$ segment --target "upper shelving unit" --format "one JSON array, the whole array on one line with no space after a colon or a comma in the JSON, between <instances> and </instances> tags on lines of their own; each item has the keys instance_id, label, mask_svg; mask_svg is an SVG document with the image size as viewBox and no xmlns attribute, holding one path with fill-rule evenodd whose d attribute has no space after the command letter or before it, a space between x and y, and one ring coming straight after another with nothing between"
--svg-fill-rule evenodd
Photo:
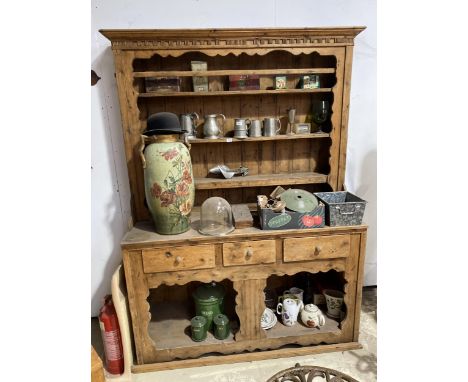
<instances>
[{"instance_id":1,"label":"upper shelving unit","mask_svg":"<svg viewBox=\"0 0 468 382\"><path fill-rule=\"evenodd\" d=\"M141 143L140 135L146 128L146 121L151 114L166 111L177 115L195 113L201 117L197 125L197 134L202 137L203 116L222 113L227 119L218 123L224 137L215 140L199 139L191 140L191 156L196 189L194 206L199 206L209 197L219 195L231 203L256 203L256 195L271 193L277 185L297 185L311 192L338 190L343 188L345 174L351 71L354 39L365 27L302 28L295 28L226 29L104 30L100 32L111 41L115 59L115 72L118 88L131 193L133 218L135 222L149 219L150 215L145 203L144 173L138 149ZM248 118L253 121L277 117L281 122L281 129L277 136L240 139L234 138L236 118ZM223 163L233 169L242 166L249 168L249 176L228 179L208 177L210 168ZM312 134L286 135L291 108L295 110L295 123L311 123ZM316 134L313 106L321 102L328 102L328 117L321 127L323 133ZM206 67L191 65L195 61L206 62ZM250 78L231 76L255 76ZM162 80L153 77L167 77Z\"/></svg>"}]
</instances>

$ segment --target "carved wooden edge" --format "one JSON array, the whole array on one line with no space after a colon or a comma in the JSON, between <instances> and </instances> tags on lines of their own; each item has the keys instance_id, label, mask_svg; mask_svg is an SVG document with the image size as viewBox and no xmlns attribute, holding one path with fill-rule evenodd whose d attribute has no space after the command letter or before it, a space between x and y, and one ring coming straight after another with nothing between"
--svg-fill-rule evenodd
<instances>
[{"instance_id":1,"label":"carved wooden edge","mask_svg":"<svg viewBox=\"0 0 468 382\"><path fill-rule=\"evenodd\" d=\"M355 311L354 327L353 340L357 342L359 338L360 322L360 318L362 298L362 292L364 277L364 273L366 250L367 232L360 233L360 243L359 258L357 274L356 296Z\"/></svg>"},{"instance_id":2,"label":"carved wooden edge","mask_svg":"<svg viewBox=\"0 0 468 382\"><path fill-rule=\"evenodd\" d=\"M329 161L330 170L327 179L328 183L334 191L339 189L338 177L339 175L339 165L340 161L339 157L340 151L340 143L342 127L342 118L343 108L342 99L338 97L343 93L343 80L346 68L345 55L345 50L340 48L340 51L335 53L336 61L336 73L335 71L336 85L332 87L333 101L331 109L332 130L330 133L330 137L331 143L329 147Z\"/></svg>"},{"instance_id":3,"label":"carved wooden edge","mask_svg":"<svg viewBox=\"0 0 468 382\"><path fill-rule=\"evenodd\" d=\"M155 346L155 344L150 337L148 331L148 326L151 319L150 306L147 300L149 294L149 290L143 270L141 251L130 252L124 250L123 253L125 276L126 275L127 290L129 301L131 319L133 330L137 363L141 364L145 363L147 350Z\"/></svg>"},{"instance_id":4,"label":"carved wooden edge","mask_svg":"<svg viewBox=\"0 0 468 382\"><path fill-rule=\"evenodd\" d=\"M289 348L270 350L253 353L245 353L216 356L211 356L194 359L179 360L167 362L154 363L142 365L135 365L131 368L133 373L139 373L155 371L170 370L184 368L242 362L298 356L311 355L321 353L343 351L361 349L362 345L356 342L324 345L317 345L298 348Z\"/></svg>"},{"instance_id":5,"label":"carved wooden edge","mask_svg":"<svg viewBox=\"0 0 468 382\"><path fill-rule=\"evenodd\" d=\"M259 278L257 279L253 279L234 281L233 286L237 293L235 301L236 304L235 309L237 315L240 321L240 330L235 336L235 341L266 339L266 332L260 328L261 317L265 308L263 291L266 286L267 278Z\"/></svg>"},{"instance_id":6,"label":"carved wooden edge","mask_svg":"<svg viewBox=\"0 0 468 382\"><path fill-rule=\"evenodd\" d=\"M184 285L191 281L197 281L206 283L211 281L220 282L225 279L230 279L232 282L236 281L249 280L249 276L248 269L244 269L243 266L240 266L222 270L208 269L189 271L170 272L146 274L147 282L150 289L155 288L163 284L168 286L179 285ZM332 270L339 272L346 272L346 258L339 258L337 259L331 259L315 260L313 266L306 261L283 264L259 265L252 272L256 273L257 277L267 278L273 275L280 276L288 275L290 276L308 269L314 273L325 272ZM257 275L264 274L261 276Z\"/></svg>"},{"instance_id":7,"label":"carved wooden edge","mask_svg":"<svg viewBox=\"0 0 468 382\"><path fill-rule=\"evenodd\" d=\"M340 148L339 152L338 181L339 186L343 185L345 181L347 151L348 131L349 110L351 86L351 80L353 57L353 46L345 48L345 70L343 84L342 100L341 127Z\"/></svg>"},{"instance_id":8,"label":"carved wooden edge","mask_svg":"<svg viewBox=\"0 0 468 382\"><path fill-rule=\"evenodd\" d=\"M166 362L181 359L194 359L214 352L226 355L229 354L236 354L244 352L267 351L274 350L286 345L315 346L323 343L330 344L334 344L344 342L342 329L334 332L320 333L313 333L305 335L285 337L252 339L236 341L228 343L210 344L206 344L202 345L193 343L195 345L180 348L166 349L153 349L151 352L152 356L147 354L145 360L149 360L149 362Z\"/></svg>"},{"instance_id":9,"label":"carved wooden edge","mask_svg":"<svg viewBox=\"0 0 468 382\"><path fill-rule=\"evenodd\" d=\"M245 29L102 29L98 31L112 42L112 49L133 49L137 50L152 49L176 50L185 49L214 49L218 48L227 49L239 47L247 48L280 47L287 45L291 47L298 47L314 45L321 46L338 46L353 45L355 37L367 27L353 27L307 28L267 28Z\"/></svg>"}]
</instances>

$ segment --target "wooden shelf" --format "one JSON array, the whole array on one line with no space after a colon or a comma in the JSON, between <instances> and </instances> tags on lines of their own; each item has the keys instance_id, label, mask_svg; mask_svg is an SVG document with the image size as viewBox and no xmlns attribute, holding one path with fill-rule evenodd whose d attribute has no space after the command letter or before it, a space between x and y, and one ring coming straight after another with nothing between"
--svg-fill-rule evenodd
<instances>
[{"instance_id":1,"label":"wooden shelf","mask_svg":"<svg viewBox=\"0 0 468 382\"><path fill-rule=\"evenodd\" d=\"M336 72L335 68L310 68L294 69L288 68L290 69L268 69L222 70L192 71L152 71L134 72L133 75L135 78L156 77L177 76L181 77L204 76L217 76L240 75L281 75L304 74L328 74Z\"/></svg>"},{"instance_id":2,"label":"wooden shelf","mask_svg":"<svg viewBox=\"0 0 468 382\"><path fill-rule=\"evenodd\" d=\"M152 319L149 323L148 328L148 333L156 345L156 349L165 349L188 348L230 343L234 342L234 336L232 331L227 338L223 340L216 339L212 333L208 332L206 340L202 342L196 342L191 339L190 324L190 320L195 314L195 312L191 312L186 302L175 302L171 301L170 303L163 303L151 304L151 309Z\"/></svg>"},{"instance_id":3,"label":"wooden shelf","mask_svg":"<svg viewBox=\"0 0 468 382\"><path fill-rule=\"evenodd\" d=\"M274 174L258 175L236 176L230 179L225 179L220 177L214 178L195 178L195 188L199 190L204 189L232 188L253 187L264 186L285 185L302 184L325 183L327 180L327 175L314 172L302 172L298 173L288 173Z\"/></svg>"},{"instance_id":4,"label":"wooden shelf","mask_svg":"<svg viewBox=\"0 0 468 382\"><path fill-rule=\"evenodd\" d=\"M319 88L317 89L292 89L270 90L237 90L235 91L231 90L219 91L197 92L190 91L188 92L158 92L140 93L138 97L142 98L167 97L203 97L208 96L251 95L271 94L275 95L288 94L297 94L318 93L331 92L333 88Z\"/></svg>"},{"instance_id":5,"label":"wooden shelf","mask_svg":"<svg viewBox=\"0 0 468 382\"><path fill-rule=\"evenodd\" d=\"M333 319L326 316L325 321L325 325L318 329L316 328L309 328L304 325L300 322L300 317L298 322L293 326L289 327L282 324L280 317L277 323L273 328L266 330L267 338L297 337L301 337L315 334L339 332L340 330L339 326L339 322Z\"/></svg>"},{"instance_id":6,"label":"wooden shelf","mask_svg":"<svg viewBox=\"0 0 468 382\"><path fill-rule=\"evenodd\" d=\"M331 135L327 133L311 133L307 134L303 134L281 135L272 136L250 137L242 139L236 138L226 137L215 139L207 139L201 138L191 139L188 141L192 144L209 143L224 143L247 142L269 141L286 140L308 139L321 138L327 138Z\"/></svg>"}]
</instances>

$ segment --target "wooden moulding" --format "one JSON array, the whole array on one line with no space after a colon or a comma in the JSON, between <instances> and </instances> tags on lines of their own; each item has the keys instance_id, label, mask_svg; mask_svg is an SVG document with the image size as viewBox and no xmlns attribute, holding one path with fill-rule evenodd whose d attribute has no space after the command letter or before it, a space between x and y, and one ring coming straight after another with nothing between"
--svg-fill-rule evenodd
<instances>
[{"instance_id":1,"label":"wooden moulding","mask_svg":"<svg viewBox=\"0 0 468 382\"><path fill-rule=\"evenodd\" d=\"M366 27L324 27L320 28L255 28L197 29L136 29L132 30L126 29L100 30L101 33L111 41L113 49L136 49L141 50L145 49L182 50L188 50L194 47L208 49L225 49L240 47L248 49L257 49L263 47L276 47L286 45L290 47L314 46L345 46L354 44L354 38Z\"/></svg>"},{"instance_id":2,"label":"wooden moulding","mask_svg":"<svg viewBox=\"0 0 468 382\"><path fill-rule=\"evenodd\" d=\"M138 373L194 367L243 362L249 362L261 360L309 355L322 353L343 351L361 349L362 345L357 342L326 345L309 346L298 348L286 348L274 350L258 352L216 356L211 356L201 357L197 359L190 359L140 365L135 365L131 368L133 373Z\"/></svg>"}]
</instances>

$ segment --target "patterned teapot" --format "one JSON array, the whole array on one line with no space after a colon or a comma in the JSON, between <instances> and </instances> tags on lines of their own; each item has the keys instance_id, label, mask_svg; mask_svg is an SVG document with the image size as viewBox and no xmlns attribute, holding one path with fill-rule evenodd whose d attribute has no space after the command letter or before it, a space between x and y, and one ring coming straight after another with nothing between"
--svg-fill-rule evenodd
<instances>
[{"instance_id":1,"label":"patterned teapot","mask_svg":"<svg viewBox=\"0 0 468 382\"><path fill-rule=\"evenodd\" d=\"M325 317L321 311L316 305L312 304L306 304L302 310L300 314L301 320L305 326L311 328L320 327L325 324Z\"/></svg>"}]
</instances>

